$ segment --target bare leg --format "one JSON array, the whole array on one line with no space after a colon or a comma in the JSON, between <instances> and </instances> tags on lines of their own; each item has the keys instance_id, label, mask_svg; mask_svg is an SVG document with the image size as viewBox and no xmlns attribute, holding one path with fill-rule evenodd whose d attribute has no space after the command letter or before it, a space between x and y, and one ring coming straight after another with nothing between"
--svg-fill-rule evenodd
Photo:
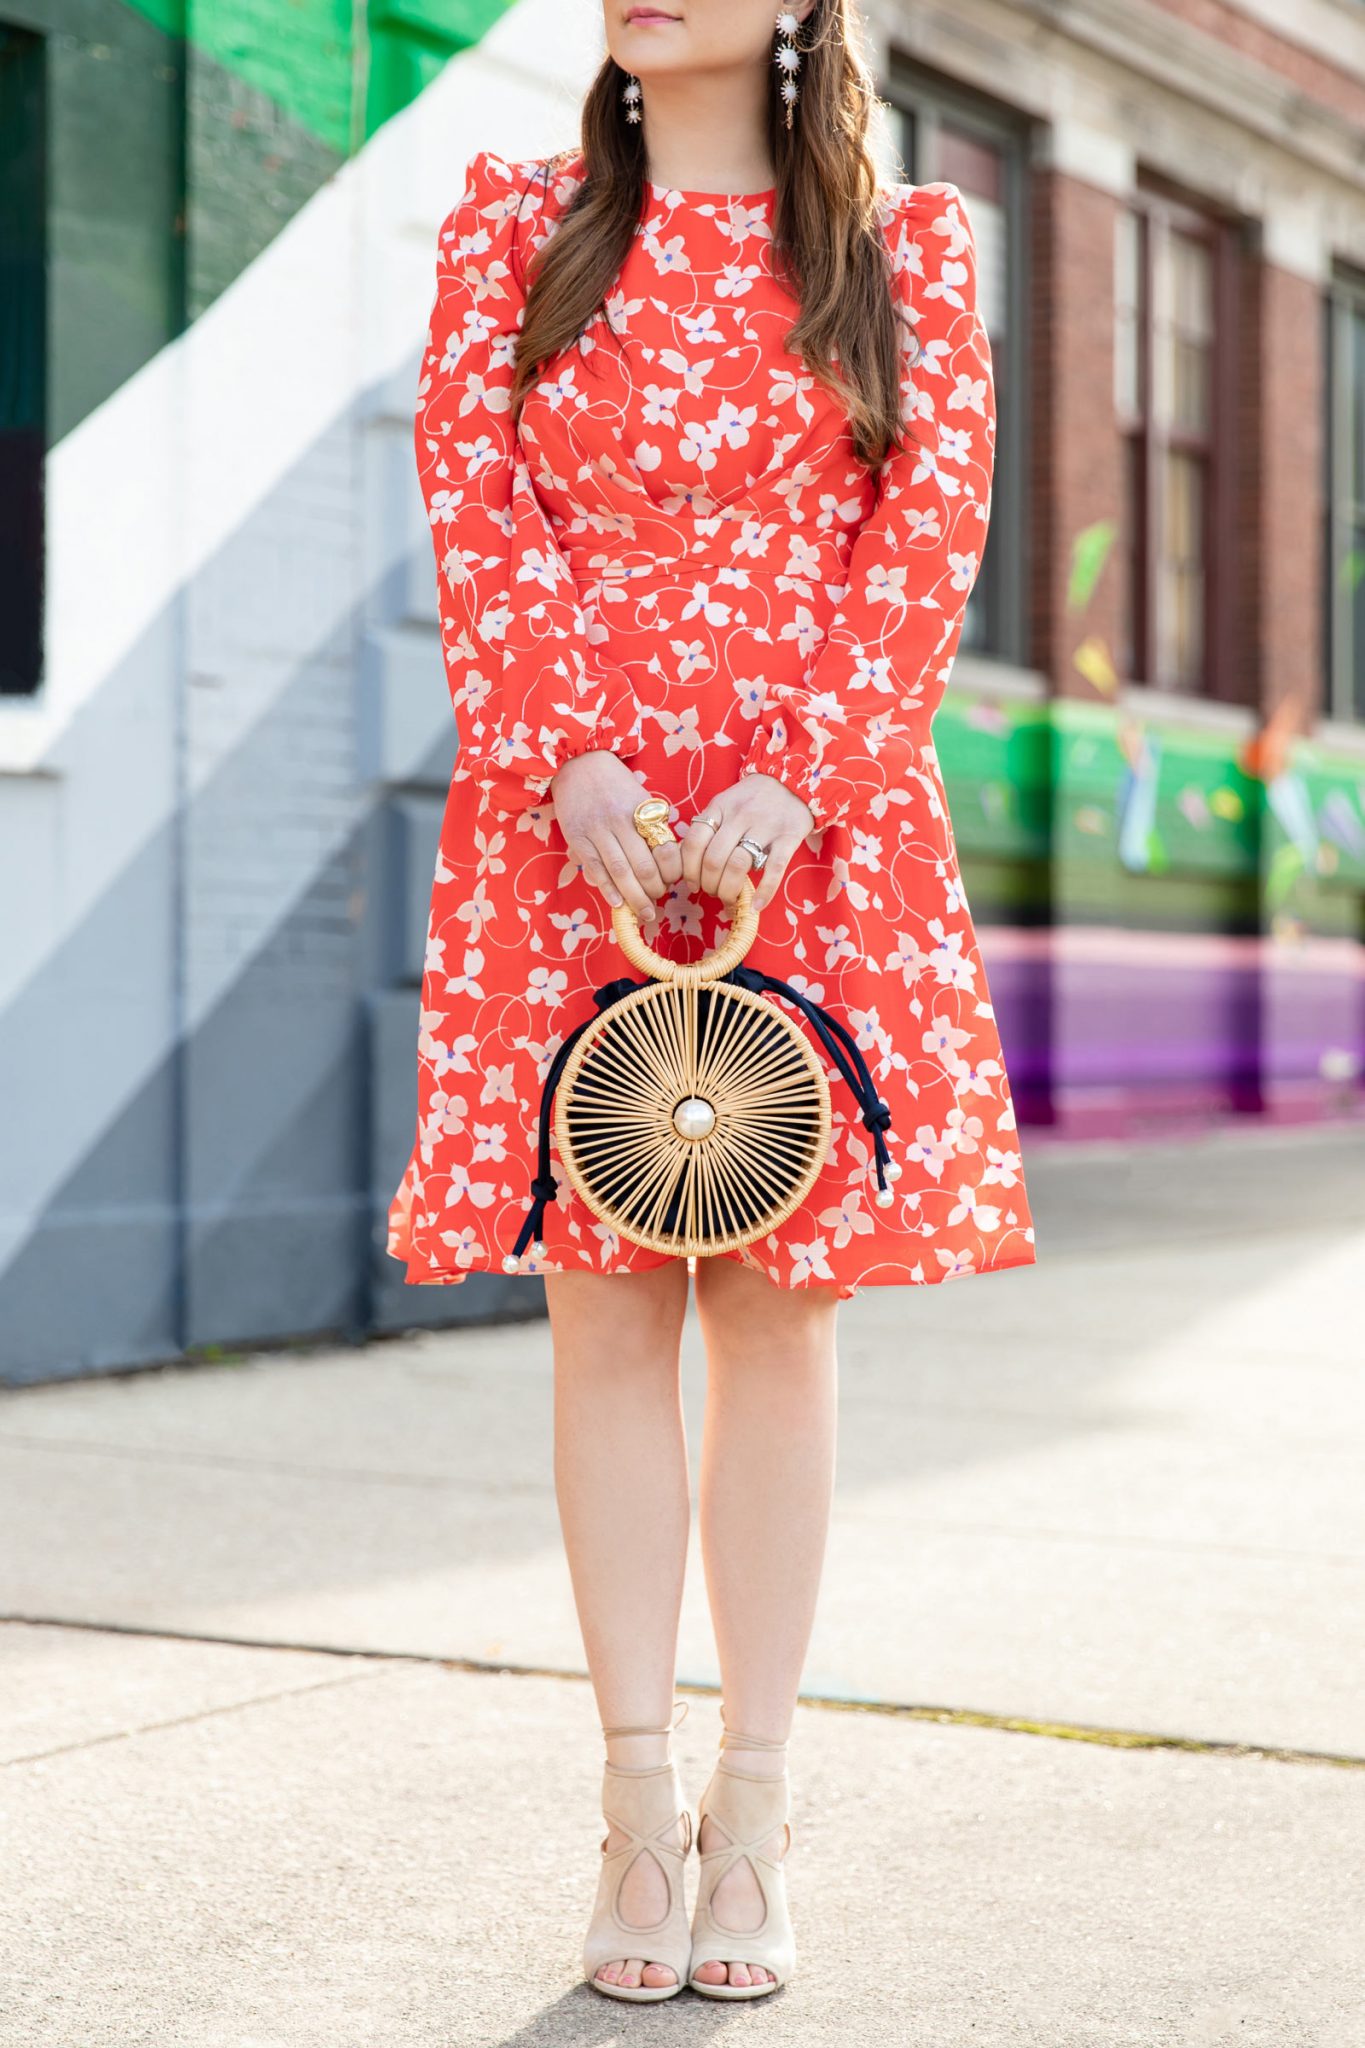
<instances>
[{"instance_id":1,"label":"bare leg","mask_svg":"<svg viewBox=\"0 0 1365 2048\"><path fill-rule=\"evenodd\" d=\"M700 1533L727 1723L739 1731L783 1742L788 1736L813 1621L826 1545L835 1466L837 1401L836 1292L832 1286L785 1290L731 1259L698 1260L695 1289L709 1367L700 1479ZM749 1864L741 1860L722 1878L713 1902L728 1925L757 1927L763 1916L763 1898ZM745 1751L745 1770L783 1769L784 1755ZM728 1965L729 1983L744 1985L768 1975L737 1962ZM704 1981L725 1983L727 1965L715 1962L697 1971ZM713 1846L704 1820L698 1846L705 1852ZM784 1837L778 1830L768 1852L780 1854Z\"/></svg>"},{"instance_id":2,"label":"bare leg","mask_svg":"<svg viewBox=\"0 0 1365 2048\"><path fill-rule=\"evenodd\" d=\"M550 1273L545 1282L554 1348L554 1475L560 1520L589 1671L602 1725L665 1726L672 1718L679 1613L684 1579L690 1510L687 1460L679 1380L679 1349L689 1287L686 1262L681 1260L636 1274ZM667 1906L666 1882L658 1863L643 1855L631 1866L621 1890L620 1915L630 1924L653 1925ZM623 1985L661 1986L676 1981L672 1968L625 1956L597 1973ZM633 1736L609 1740L607 1754L612 1763L645 1764L666 1760L668 1737ZM613 1850L625 1839L612 1827L607 1840Z\"/></svg>"}]
</instances>

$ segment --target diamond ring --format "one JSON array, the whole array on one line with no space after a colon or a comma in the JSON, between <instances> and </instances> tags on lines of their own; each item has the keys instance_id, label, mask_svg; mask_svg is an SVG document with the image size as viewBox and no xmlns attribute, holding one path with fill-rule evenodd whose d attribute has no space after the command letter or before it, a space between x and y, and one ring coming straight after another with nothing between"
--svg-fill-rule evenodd
<instances>
[{"instance_id":1,"label":"diamond ring","mask_svg":"<svg viewBox=\"0 0 1365 2048\"><path fill-rule=\"evenodd\" d=\"M741 836L737 844L749 854L751 871L761 871L769 856L769 849L762 846L751 836L746 834Z\"/></svg>"}]
</instances>

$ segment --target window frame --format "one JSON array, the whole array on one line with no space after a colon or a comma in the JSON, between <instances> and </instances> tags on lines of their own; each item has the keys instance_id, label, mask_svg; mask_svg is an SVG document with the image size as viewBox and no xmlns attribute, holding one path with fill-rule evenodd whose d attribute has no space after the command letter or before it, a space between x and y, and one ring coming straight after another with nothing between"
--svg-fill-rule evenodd
<instances>
[{"instance_id":1,"label":"window frame","mask_svg":"<svg viewBox=\"0 0 1365 2048\"><path fill-rule=\"evenodd\" d=\"M1356 726L1365 725L1365 646L1356 646L1353 593L1340 588L1347 534L1354 529L1365 533L1365 497L1348 503L1353 433L1365 434L1365 419L1357 421L1357 411L1365 415L1365 389L1357 397L1351 384L1352 350L1348 341L1354 322L1365 331L1365 272L1340 265L1333 269L1324 298L1324 580L1325 716L1333 721Z\"/></svg>"},{"instance_id":2,"label":"window frame","mask_svg":"<svg viewBox=\"0 0 1365 2048\"><path fill-rule=\"evenodd\" d=\"M1006 332L1003 350L992 341L993 365L1003 357L1005 374L999 380L1011 394L1009 404L998 414L991 519L986 547L995 549L995 617L987 622L987 644L971 649L972 658L1020 668L1028 659L1027 597L1032 566L1027 504L1031 397L1027 329L1029 298L1028 170L1033 123L1018 111L981 97L934 73L904 53L892 53L884 96L895 117L894 133L908 180L917 184L937 182L932 162L935 132L947 122L1000 154L1007 257L1005 310Z\"/></svg>"},{"instance_id":3,"label":"window frame","mask_svg":"<svg viewBox=\"0 0 1365 2048\"><path fill-rule=\"evenodd\" d=\"M1240 382L1237 346L1237 223L1142 170L1119 206L1137 221L1139 291L1134 325L1139 412L1125 416L1115 391L1114 419L1126 450L1136 447L1141 509L1125 564L1132 681L1172 698L1245 703L1251 679L1238 689L1238 648L1232 628L1236 570L1234 429ZM1203 436L1156 421L1153 406L1156 355L1153 284L1162 246L1176 233L1201 241L1209 249L1211 300L1209 423ZM1163 457L1180 452L1196 452L1205 462L1207 482L1201 507L1200 538L1203 581L1201 658L1197 681L1174 680L1158 671L1157 652L1161 644L1160 579L1165 511L1160 479ZM1125 478L1131 460L1125 451Z\"/></svg>"},{"instance_id":4,"label":"window frame","mask_svg":"<svg viewBox=\"0 0 1365 2048\"><path fill-rule=\"evenodd\" d=\"M47 540L46 465L49 438L50 316L48 280L51 261L49 206L52 170L48 36L6 18L0 21L6 76L0 88L0 102L11 92L24 101L31 125L15 124L10 131L20 146L4 166L15 170L15 204L5 206L0 224L0 282L21 287L5 294L13 329L0 308L0 338L9 348L3 404L27 398L31 410L22 426L10 419L3 425L4 451L0 466L5 502L0 511L0 537L7 559L0 586L5 616L0 622L0 705L30 704L43 692L47 660L46 575ZM30 272L27 293L21 288L25 272Z\"/></svg>"}]
</instances>

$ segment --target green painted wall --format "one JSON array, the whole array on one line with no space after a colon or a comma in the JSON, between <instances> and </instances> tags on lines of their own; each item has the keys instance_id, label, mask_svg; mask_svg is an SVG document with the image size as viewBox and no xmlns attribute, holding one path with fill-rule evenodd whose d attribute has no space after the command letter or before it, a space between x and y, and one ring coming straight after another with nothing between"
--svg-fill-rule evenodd
<instances>
[{"instance_id":1,"label":"green painted wall","mask_svg":"<svg viewBox=\"0 0 1365 2048\"><path fill-rule=\"evenodd\" d=\"M1365 937L1365 758L1299 739L1264 764L1238 740L1172 720L1136 719L1108 705L1063 700L996 703L964 690L949 690L934 726L968 892L979 915L1009 921L1104 923L1147 929Z\"/></svg>"},{"instance_id":2,"label":"green painted wall","mask_svg":"<svg viewBox=\"0 0 1365 2048\"><path fill-rule=\"evenodd\" d=\"M363 12L344 0L195 0L128 0L128 11L139 13L166 36L185 37L197 54L269 100L291 124L309 133L323 148L343 158L414 97L451 55L476 43L516 0L372 0Z\"/></svg>"},{"instance_id":3,"label":"green painted wall","mask_svg":"<svg viewBox=\"0 0 1365 2048\"><path fill-rule=\"evenodd\" d=\"M22 0L9 0L4 19L46 38L50 145L47 239L50 335L47 400L47 442L59 440L217 298L367 137L414 99L453 55L477 42L516 0L374 0L362 11L345 0Z\"/></svg>"}]
</instances>

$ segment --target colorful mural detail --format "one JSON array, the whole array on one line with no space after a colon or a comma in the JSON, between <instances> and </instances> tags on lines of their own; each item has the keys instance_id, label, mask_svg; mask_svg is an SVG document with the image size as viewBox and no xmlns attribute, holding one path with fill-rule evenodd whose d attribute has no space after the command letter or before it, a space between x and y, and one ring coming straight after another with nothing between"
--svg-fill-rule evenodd
<instances>
[{"instance_id":1,"label":"colorful mural detail","mask_svg":"<svg viewBox=\"0 0 1365 2048\"><path fill-rule=\"evenodd\" d=\"M934 727L969 893L1026 1118L1081 1135L1115 1135L1166 1122L1244 1111L1284 1117L1359 1113L1365 1036L1365 759L1278 731L1246 738L1091 700L1000 700L950 688Z\"/></svg>"}]
</instances>

